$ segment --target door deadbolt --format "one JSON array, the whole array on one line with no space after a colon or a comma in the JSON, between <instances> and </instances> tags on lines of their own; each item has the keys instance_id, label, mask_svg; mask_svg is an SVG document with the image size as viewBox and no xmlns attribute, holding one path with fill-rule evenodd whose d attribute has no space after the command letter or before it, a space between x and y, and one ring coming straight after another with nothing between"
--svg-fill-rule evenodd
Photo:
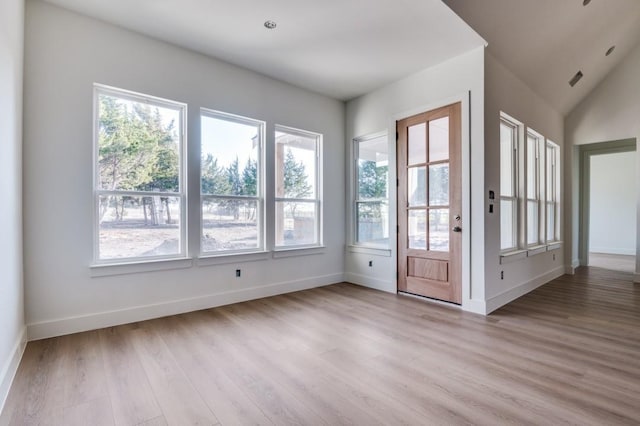
<instances>
[{"instance_id":1,"label":"door deadbolt","mask_svg":"<svg viewBox=\"0 0 640 426\"><path fill-rule=\"evenodd\" d=\"M462 230L463 229L459 226L454 226L452 229L453 232L461 232Z\"/></svg>"}]
</instances>

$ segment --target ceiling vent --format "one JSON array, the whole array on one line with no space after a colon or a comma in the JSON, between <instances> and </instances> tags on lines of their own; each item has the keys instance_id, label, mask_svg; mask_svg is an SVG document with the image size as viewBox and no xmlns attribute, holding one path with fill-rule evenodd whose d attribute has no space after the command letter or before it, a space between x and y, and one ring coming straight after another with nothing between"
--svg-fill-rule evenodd
<instances>
[{"instance_id":1,"label":"ceiling vent","mask_svg":"<svg viewBox=\"0 0 640 426\"><path fill-rule=\"evenodd\" d=\"M578 71L572 78L569 82L570 86L572 87L583 77L583 73L580 71Z\"/></svg>"}]
</instances>

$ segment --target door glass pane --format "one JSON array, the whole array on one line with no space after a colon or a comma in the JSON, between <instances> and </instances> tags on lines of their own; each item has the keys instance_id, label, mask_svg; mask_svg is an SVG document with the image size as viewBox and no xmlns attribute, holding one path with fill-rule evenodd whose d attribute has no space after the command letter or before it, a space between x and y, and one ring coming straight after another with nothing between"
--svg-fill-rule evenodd
<instances>
[{"instance_id":1,"label":"door glass pane","mask_svg":"<svg viewBox=\"0 0 640 426\"><path fill-rule=\"evenodd\" d=\"M408 170L408 199L410 207L422 206L426 206L426 167L413 167Z\"/></svg>"},{"instance_id":2,"label":"door glass pane","mask_svg":"<svg viewBox=\"0 0 640 426\"><path fill-rule=\"evenodd\" d=\"M426 163L426 122L408 127L408 165Z\"/></svg>"},{"instance_id":3,"label":"door glass pane","mask_svg":"<svg viewBox=\"0 0 640 426\"><path fill-rule=\"evenodd\" d=\"M410 210L408 214L408 248L413 249L419 249L426 250L426 223L427 221L426 210Z\"/></svg>"},{"instance_id":4,"label":"door glass pane","mask_svg":"<svg viewBox=\"0 0 640 426\"><path fill-rule=\"evenodd\" d=\"M429 166L429 206L445 206L449 204L449 164L437 164L439 165Z\"/></svg>"},{"instance_id":5,"label":"door glass pane","mask_svg":"<svg viewBox=\"0 0 640 426\"><path fill-rule=\"evenodd\" d=\"M449 117L444 117L429 122L429 162L445 160L449 158Z\"/></svg>"},{"instance_id":6,"label":"door glass pane","mask_svg":"<svg viewBox=\"0 0 640 426\"><path fill-rule=\"evenodd\" d=\"M505 250L515 248L516 245L514 228L515 212L515 202L512 200L501 200L500 213L501 231L501 250Z\"/></svg>"},{"instance_id":7,"label":"door glass pane","mask_svg":"<svg viewBox=\"0 0 640 426\"><path fill-rule=\"evenodd\" d=\"M431 209L429 213L429 251L449 251L449 209Z\"/></svg>"}]
</instances>

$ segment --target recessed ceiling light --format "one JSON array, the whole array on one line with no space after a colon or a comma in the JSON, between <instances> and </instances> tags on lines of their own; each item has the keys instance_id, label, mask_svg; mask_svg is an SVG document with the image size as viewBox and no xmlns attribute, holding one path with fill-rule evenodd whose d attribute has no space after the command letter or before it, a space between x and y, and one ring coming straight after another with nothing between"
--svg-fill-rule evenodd
<instances>
[{"instance_id":1,"label":"recessed ceiling light","mask_svg":"<svg viewBox=\"0 0 640 426\"><path fill-rule=\"evenodd\" d=\"M606 51L605 56L609 56L615 49L615 45L612 46Z\"/></svg>"},{"instance_id":2,"label":"recessed ceiling light","mask_svg":"<svg viewBox=\"0 0 640 426\"><path fill-rule=\"evenodd\" d=\"M583 73L580 71L578 71L572 78L569 82L570 86L572 87L583 77Z\"/></svg>"},{"instance_id":3,"label":"recessed ceiling light","mask_svg":"<svg viewBox=\"0 0 640 426\"><path fill-rule=\"evenodd\" d=\"M277 27L277 23L276 22L271 20L268 20L264 22L264 26L268 29L274 29Z\"/></svg>"},{"instance_id":4,"label":"recessed ceiling light","mask_svg":"<svg viewBox=\"0 0 640 426\"><path fill-rule=\"evenodd\" d=\"M592 0L583 0L583 6L587 6L591 1Z\"/></svg>"}]
</instances>

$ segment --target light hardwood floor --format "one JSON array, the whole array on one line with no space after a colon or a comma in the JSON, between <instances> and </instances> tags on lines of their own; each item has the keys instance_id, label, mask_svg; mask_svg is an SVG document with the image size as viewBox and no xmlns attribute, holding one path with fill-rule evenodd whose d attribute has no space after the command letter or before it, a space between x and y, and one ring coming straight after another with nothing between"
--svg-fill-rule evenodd
<instances>
[{"instance_id":1,"label":"light hardwood floor","mask_svg":"<svg viewBox=\"0 0 640 426\"><path fill-rule=\"evenodd\" d=\"M472 424L611 425L640 423L640 286L631 282L631 275L595 268L581 268L575 276L563 276L486 317L408 297L387 294L347 284L342 284L187 314L29 343L0 422L4 424L88 425L289 424L329 425Z\"/></svg>"},{"instance_id":2,"label":"light hardwood floor","mask_svg":"<svg viewBox=\"0 0 640 426\"><path fill-rule=\"evenodd\" d=\"M608 269L625 272L629 272L634 273L636 260L635 256L598 253L593 253L589 253L589 266L590 266Z\"/></svg>"}]
</instances>

